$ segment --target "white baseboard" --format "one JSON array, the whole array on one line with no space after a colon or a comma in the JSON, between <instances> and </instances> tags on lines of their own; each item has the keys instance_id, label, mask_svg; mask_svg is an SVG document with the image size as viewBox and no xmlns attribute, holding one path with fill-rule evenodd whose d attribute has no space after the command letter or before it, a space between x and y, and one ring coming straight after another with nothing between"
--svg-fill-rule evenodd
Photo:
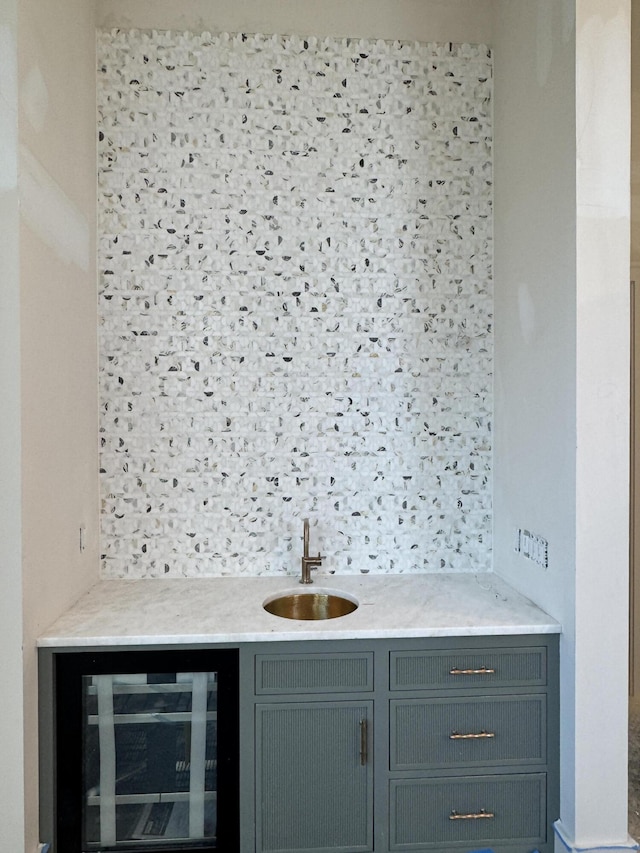
<instances>
[{"instance_id":1,"label":"white baseboard","mask_svg":"<svg viewBox=\"0 0 640 853\"><path fill-rule=\"evenodd\" d=\"M569 836L562 824L560 820L554 822L555 840L555 853L620 853L620 851L639 851L640 847L636 841L628 835L626 842L614 842L591 846L577 845Z\"/></svg>"}]
</instances>

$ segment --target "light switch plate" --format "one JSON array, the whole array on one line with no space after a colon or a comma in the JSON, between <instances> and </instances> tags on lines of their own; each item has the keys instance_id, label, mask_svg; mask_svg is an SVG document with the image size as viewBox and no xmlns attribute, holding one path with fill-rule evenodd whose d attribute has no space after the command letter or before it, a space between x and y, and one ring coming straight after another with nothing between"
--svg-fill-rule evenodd
<instances>
[{"instance_id":1,"label":"light switch plate","mask_svg":"<svg viewBox=\"0 0 640 853\"><path fill-rule=\"evenodd\" d=\"M532 533L528 530L521 528L516 528L514 550L526 558L546 569L548 568L548 541L540 535Z\"/></svg>"}]
</instances>

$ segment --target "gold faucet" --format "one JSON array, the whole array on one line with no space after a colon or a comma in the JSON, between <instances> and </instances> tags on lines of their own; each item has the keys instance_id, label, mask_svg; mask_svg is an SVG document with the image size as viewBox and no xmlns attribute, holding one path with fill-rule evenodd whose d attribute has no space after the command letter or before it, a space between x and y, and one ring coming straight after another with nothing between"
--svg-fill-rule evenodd
<instances>
[{"instance_id":1,"label":"gold faucet","mask_svg":"<svg viewBox=\"0 0 640 853\"><path fill-rule=\"evenodd\" d=\"M310 573L310 569L319 567L322 562L322 557L319 552L316 558L309 556L309 518L303 519L303 555L301 561L301 575L300 584L309 584L313 583Z\"/></svg>"}]
</instances>

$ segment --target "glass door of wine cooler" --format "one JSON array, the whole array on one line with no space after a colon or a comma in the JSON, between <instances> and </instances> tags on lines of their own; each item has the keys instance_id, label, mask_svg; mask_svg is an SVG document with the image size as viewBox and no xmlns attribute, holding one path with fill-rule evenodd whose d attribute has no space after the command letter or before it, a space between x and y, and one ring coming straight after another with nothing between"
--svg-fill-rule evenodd
<instances>
[{"instance_id":1,"label":"glass door of wine cooler","mask_svg":"<svg viewBox=\"0 0 640 853\"><path fill-rule=\"evenodd\" d=\"M197 664L214 664L206 669L186 668L194 660L184 660L185 669L173 652L131 653L153 667L132 671L133 662L122 652L108 660L99 655L88 656L79 673L77 660L73 662L76 670L71 698L78 708L68 708L70 719L59 723L57 751L58 775L63 785L62 799L70 803L74 799L79 820L71 820L72 835L80 840L79 853L114 851L233 850L230 815L237 806L237 671L231 674L228 657L217 650L208 660L199 653ZM61 686L69 692L68 677L57 678L58 716L65 705ZM66 754L73 760L74 753L80 758L78 780L68 773ZM79 753L69 741L69 736L79 738ZM62 837L66 832L66 818L62 815Z\"/></svg>"}]
</instances>

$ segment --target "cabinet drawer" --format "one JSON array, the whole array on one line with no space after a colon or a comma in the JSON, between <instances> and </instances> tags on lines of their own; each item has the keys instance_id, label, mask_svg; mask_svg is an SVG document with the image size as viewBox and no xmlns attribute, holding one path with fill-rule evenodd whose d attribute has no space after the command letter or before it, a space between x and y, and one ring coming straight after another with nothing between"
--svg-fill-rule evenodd
<instances>
[{"instance_id":1,"label":"cabinet drawer","mask_svg":"<svg viewBox=\"0 0 640 853\"><path fill-rule=\"evenodd\" d=\"M547 683L546 647L527 647L502 651L494 648L474 649L391 652L390 687L392 691L456 689L468 689L488 687L543 686Z\"/></svg>"},{"instance_id":2,"label":"cabinet drawer","mask_svg":"<svg viewBox=\"0 0 640 853\"><path fill-rule=\"evenodd\" d=\"M544 773L391 781L390 790L390 849L400 851L431 849L442 850L454 845L487 846L500 843L543 844L546 840L546 777Z\"/></svg>"},{"instance_id":3,"label":"cabinet drawer","mask_svg":"<svg viewBox=\"0 0 640 853\"><path fill-rule=\"evenodd\" d=\"M431 769L448 767L541 764L546 763L546 695L540 694L497 697L474 697L455 699L412 699L391 701L390 770Z\"/></svg>"},{"instance_id":4,"label":"cabinet drawer","mask_svg":"<svg viewBox=\"0 0 640 853\"><path fill-rule=\"evenodd\" d=\"M340 692L365 692L373 690L373 652L355 653L272 655L256 655L256 694L280 694Z\"/></svg>"}]
</instances>

